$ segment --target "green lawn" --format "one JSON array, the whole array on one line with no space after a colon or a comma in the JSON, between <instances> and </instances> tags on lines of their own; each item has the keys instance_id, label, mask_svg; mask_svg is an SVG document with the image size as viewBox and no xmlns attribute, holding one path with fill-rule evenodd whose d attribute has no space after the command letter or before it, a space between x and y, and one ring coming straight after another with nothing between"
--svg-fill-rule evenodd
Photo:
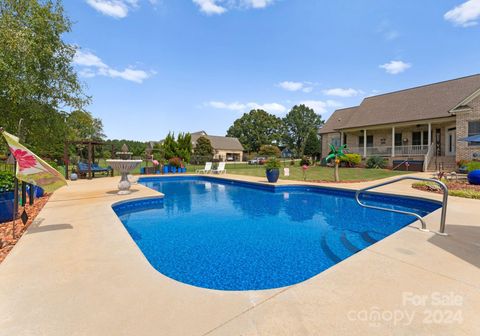
<instances>
[{"instance_id":1,"label":"green lawn","mask_svg":"<svg viewBox=\"0 0 480 336\"><path fill-rule=\"evenodd\" d=\"M346 168L340 168L340 177L342 181L361 181L381 179L387 177L405 174L406 172L394 171L383 169ZM226 168L228 173L242 175L265 177L265 168L261 166L243 164L227 165ZM317 167L311 167L307 170L306 177L307 181L334 181L333 172L334 174L334 168L315 166ZM283 168L282 166L280 179L297 180L304 180L302 167L297 166L286 166L290 168L290 177L283 177ZM193 173L197 169L202 169L204 166L187 166L187 172Z\"/></svg>"},{"instance_id":2,"label":"green lawn","mask_svg":"<svg viewBox=\"0 0 480 336\"><path fill-rule=\"evenodd\" d=\"M341 181L364 181L380 179L392 176L405 174L407 172L394 171L383 169L346 168L340 168L340 175ZM263 177L265 176L265 170L264 166L251 165L245 164L227 164L226 166L227 172L233 174ZM308 181L334 181L333 174L333 168L315 166L317 167L311 167L307 170L306 179ZM290 168L290 177L283 177L283 167L282 165L280 179L297 180L304 180L302 168L297 165L293 166L287 165L285 166ZM187 173L194 173L196 169L203 169L205 165L187 165ZM139 174L140 168L145 166L145 162L144 162L131 173L135 174ZM106 162L102 160L98 163L102 166L107 166Z\"/></svg>"}]
</instances>

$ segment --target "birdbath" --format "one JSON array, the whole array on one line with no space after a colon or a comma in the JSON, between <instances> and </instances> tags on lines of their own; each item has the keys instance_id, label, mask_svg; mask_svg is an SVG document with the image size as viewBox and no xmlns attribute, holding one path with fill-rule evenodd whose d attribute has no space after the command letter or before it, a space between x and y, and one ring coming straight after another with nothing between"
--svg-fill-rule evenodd
<instances>
[{"instance_id":1,"label":"birdbath","mask_svg":"<svg viewBox=\"0 0 480 336\"><path fill-rule=\"evenodd\" d=\"M130 158L132 154L131 152L128 152L128 147L124 144L122 147L122 152L115 153L122 159L111 159L106 161L114 170L118 170L121 175L121 179L118 185L119 192L116 194L121 195L131 194L130 190L131 184L127 177L128 173L137 167L143 160L131 160Z\"/></svg>"}]
</instances>

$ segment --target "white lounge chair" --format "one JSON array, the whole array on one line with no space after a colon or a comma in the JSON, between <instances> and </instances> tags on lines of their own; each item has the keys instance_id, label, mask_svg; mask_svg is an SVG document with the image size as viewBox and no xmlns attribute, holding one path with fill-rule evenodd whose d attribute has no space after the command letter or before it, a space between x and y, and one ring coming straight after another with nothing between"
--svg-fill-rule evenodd
<instances>
[{"instance_id":1,"label":"white lounge chair","mask_svg":"<svg viewBox=\"0 0 480 336\"><path fill-rule=\"evenodd\" d=\"M212 166L212 162L206 162L205 165L204 169L198 169L194 172L198 173L202 173L207 174L211 172Z\"/></svg>"},{"instance_id":2,"label":"white lounge chair","mask_svg":"<svg viewBox=\"0 0 480 336\"><path fill-rule=\"evenodd\" d=\"M220 162L217 168L217 169L212 170L213 173L218 174L226 173L225 164L225 162Z\"/></svg>"}]
</instances>

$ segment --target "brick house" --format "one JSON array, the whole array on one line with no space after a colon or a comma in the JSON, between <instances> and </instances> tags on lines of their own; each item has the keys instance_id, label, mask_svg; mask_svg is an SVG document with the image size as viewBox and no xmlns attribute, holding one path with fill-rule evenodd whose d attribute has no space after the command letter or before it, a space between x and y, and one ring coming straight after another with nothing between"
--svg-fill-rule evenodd
<instances>
[{"instance_id":1,"label":"brick house","mask_svg":"<svg viewBox=\"0 0 480 336\"><path fill-rule=\"evenodd\" d=\"M393 92L365 98L359 106L336 110L319 132L322 137L322 152L324 157L329 152L328 145L331 143L336 145L347 144L350 153L359 153L365 159L371 156L381 156L387 159L391 167L403 166L406 162L422 170L453 170L456 166L456 161L465 160L480 159L480 145L457 140L468 136L480 134L480 74L470 76Z\"/></svg>"}]
</instances>

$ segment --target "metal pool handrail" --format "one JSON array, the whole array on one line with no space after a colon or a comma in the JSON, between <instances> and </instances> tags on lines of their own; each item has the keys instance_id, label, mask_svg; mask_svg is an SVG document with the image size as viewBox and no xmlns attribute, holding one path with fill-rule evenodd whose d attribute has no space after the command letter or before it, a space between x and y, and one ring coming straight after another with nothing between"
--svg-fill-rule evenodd
<instances>
[{"instance_id":1,"label":"metal pool handrail","mask_svg":"<svg viewBox=\"0 0 480 336\"><path fill-rule=\"evenodd\" d=\"M448 187L442 182L438 180L429 178L414 177L405 176L396 179L381 183L357 190L355 196L357 203L361 206L378 210L387 211L414 216L421 222L422 226L420 230L428 232L429 230L426 228L426 224L423 218L419 215L413 212L399 210L380 207L375 206L366 204L361 202L359 198L360 194L369 190L401 181L406 180L415 180L436 183L441 187L443 191L442 212L441 214L440 231L435 233L442 235L447 235L445 232L446 213L447 209L448 195Z\"/></svg>"}]
</instances>

